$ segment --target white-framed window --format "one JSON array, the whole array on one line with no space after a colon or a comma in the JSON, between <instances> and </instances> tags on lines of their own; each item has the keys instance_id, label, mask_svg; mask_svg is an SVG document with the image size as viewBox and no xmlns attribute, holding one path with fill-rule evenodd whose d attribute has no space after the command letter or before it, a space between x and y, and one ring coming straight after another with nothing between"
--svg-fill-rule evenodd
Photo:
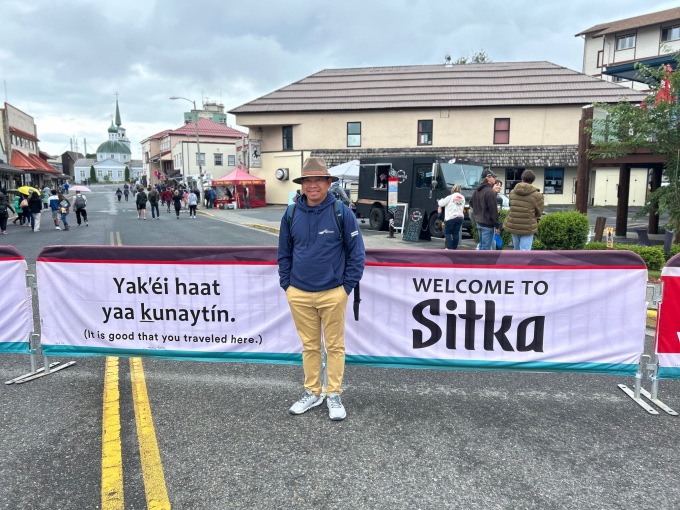
<instances>
[{"instance_id":1,"label":"white-framed window","mask_svg":"<svg viewBox=\"0 0 680 510\"><path fill-rule=\"evenodd\" d=\"M236 165L235 160L235 155L228 155L228 166L234 166Z\"/></svg>"},{"instance_id":2,"label":"white-framed window","mask_svg":"<svg viewBox=\"0 0 680 510\"><path fill-rule=\"evenodd\" d=\"M662 42L668 42L678 40L680 39L680 25L675 26L662 28L662 36L661 38Z\"/></svg>"},{"instance_id":3,"label":"white-framed window","mask_svg":"<svg viewBox=\"0 0 680 510\"><path fill-rule=\"evenodd\" d=\"M563 194L564 168L545 168L544 181L544 194Z\"/></svg>"},{"instance_id":4,"label":"white-framed window","mask_svg":"<svg viewBox=\"0 0 680 510\"><path fill-rule=\"evenodd\" d=\"M217 166L223 166L223 155L220 153L214 153L214 165Z\"/></svg>"},{"instance_id":5,"label":"white-framed window","mask_svg":"<svg viewBox=\"0 0 680 510\"><path fill-rule=\"evenodd\" d=\"M361 122L347 122L347 147L361 147Z\"/></svg>"},{"instance_id":6,"label":"white-framed window","mask_svg":"<svg viewBox=\"0 0 680 510\"><path fill-rule=\"evenodd\" d=\"M433 133L433 120L418 120L418 132L417 145L432 145Z\"/></svg>"},{"instance_id":7,"label":"white-framed window","mask_svg":"<svg viewBox=\"0 0 680 510\"><path fill-rule=\"evenodd\" d=\"M636 34L629 34L627 35L620 36L616 38L616 50L624 50L634 48L636 44Z\"/></svg>"},{"instance_id":8,"label":"white-framed window","mask_svg":"<svg viewBox=\"0 0 680 510\"><path fill-rule=\"evenodd\" d=\"M197 153L196 164L200 166L205 166L205 153Z\"/></svg>"},{"instance_id":9,"label":"white-framed window","mask_svg":"<svg viewBox=\"0 0 680 510\"><path fill-rule=\"evenodd\" d=\"M102 178L103 176L102 169L97 169L97 176L98 178Z\"/></svg>"}]
</instances>

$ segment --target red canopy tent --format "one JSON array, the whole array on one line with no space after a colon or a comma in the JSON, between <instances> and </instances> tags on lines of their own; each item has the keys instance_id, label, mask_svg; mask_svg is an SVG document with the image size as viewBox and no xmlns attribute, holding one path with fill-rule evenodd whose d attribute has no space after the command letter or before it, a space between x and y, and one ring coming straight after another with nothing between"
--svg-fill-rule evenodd
<instances>
[{"instance_id":1,"label":"red canopy tent","mask_svg":"<svg viewBox=\"0 0 680 510\"><path fill-rule=\"evenodd\" d=\"M244 196L244 189L247 188L249 192L250 207L262 207L266 206L265 179L260 178L250 174L239 167L228 174L220 178L211 181L211 186L215 187L216 195L215 204L217 205L235 202L240 209L246 207ZM230 194L233 198L228 198Z\"/></svg>"}]
</instances>

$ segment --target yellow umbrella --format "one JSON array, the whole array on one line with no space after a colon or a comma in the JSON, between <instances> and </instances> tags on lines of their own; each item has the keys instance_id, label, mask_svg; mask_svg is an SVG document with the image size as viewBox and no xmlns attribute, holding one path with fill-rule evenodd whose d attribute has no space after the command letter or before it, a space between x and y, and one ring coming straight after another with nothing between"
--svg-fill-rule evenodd
<instances>
[{"instance_id":1,"label":"yellow umbrella","mask_svg":"<svg viewBox=\"0 0 680 510\"><path fill-rule=\"evenodd\" d=\"M42 193L37 189L33 187L27 186L22 186L17 189L21 194L28 195L35 191L39 194Z\"/></svg>"}]
</instances>

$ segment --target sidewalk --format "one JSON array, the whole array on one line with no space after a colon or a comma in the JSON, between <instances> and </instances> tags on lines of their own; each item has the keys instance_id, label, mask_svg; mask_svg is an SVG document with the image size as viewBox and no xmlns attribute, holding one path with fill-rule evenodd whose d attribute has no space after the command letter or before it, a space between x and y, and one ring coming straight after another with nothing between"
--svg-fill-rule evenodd
<instances>
[{"instance_id":1,"label":"sidewalk","mask_svg":"<svg viewBox=\"0 0 680 510\"><path fill-rule=\"evenodd\" d=\"M221 221L266 231L278 235L281 220L286 210L286 206L280 205L269 205L265 207L250 209L210 209L202 208L198 210L199 214L210 216ZM369 228L367 219L362 224L361 219L359 223L364 241L366 248L430 249L444 249L444 239L434 239L430 241L423 241L413 242L403 241L400 233L395 232L394 238L389 238L388 232L382 231L376 231ZM461 245L461 249L475 249L476 244L472 238L464 233Z\"/></svg>"}]
</instances>

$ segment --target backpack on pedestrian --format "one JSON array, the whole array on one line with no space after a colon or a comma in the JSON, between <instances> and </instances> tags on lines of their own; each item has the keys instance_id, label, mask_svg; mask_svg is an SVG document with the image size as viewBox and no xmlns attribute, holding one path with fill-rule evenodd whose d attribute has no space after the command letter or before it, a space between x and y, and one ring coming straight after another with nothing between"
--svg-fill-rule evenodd
<instances>
[{"instance_id":1,"label":"backpack on pedestrian","mask_svg":"<svg viewBox=\"0 0 680 510\"><path fill-rule=\"evenodd\" d=\"M80 209L84 209L86 206L86 202L85 198L81 195L76 195L74 202L74 206L76 210Z\"/></svg>"}]
</instances>

